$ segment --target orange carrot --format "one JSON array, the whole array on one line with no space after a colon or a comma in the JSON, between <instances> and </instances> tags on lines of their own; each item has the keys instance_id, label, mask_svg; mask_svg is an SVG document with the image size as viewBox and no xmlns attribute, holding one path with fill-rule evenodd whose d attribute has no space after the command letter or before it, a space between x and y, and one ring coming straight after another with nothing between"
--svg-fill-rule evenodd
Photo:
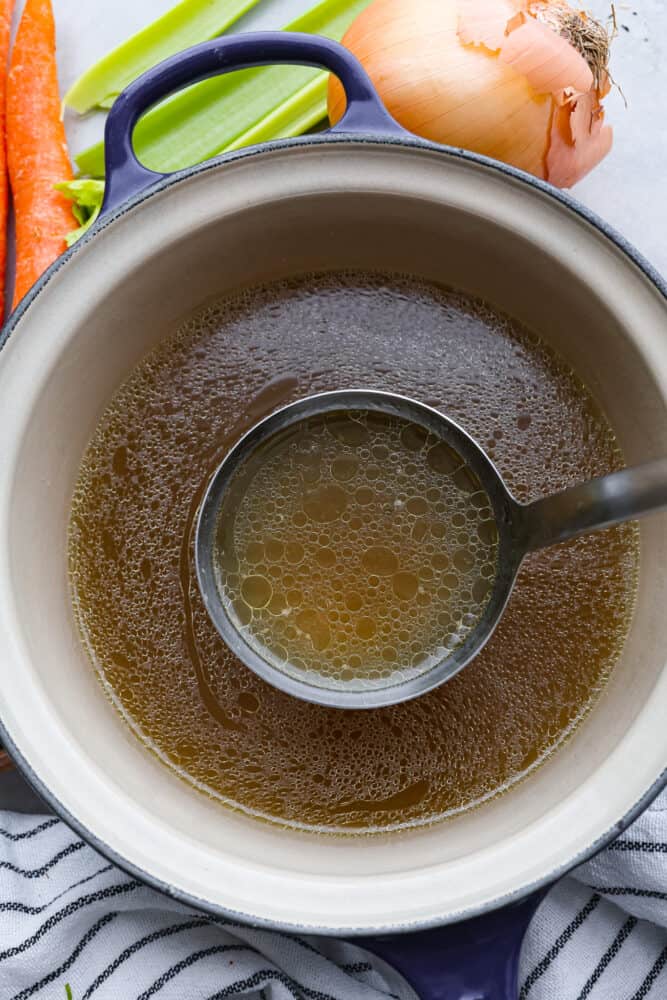
<instances>
[{"instance_id":1,"label":"orange carrot","mask_svg":"<svg viewBox=\"0 0 667 1000\"><path fill-rule=\"evenodd\" d=\"M75 226L70 202L53 188L57 182L71 179L72 172L61 113L55 54L55 27L51 0L26 0L11 56L7 87L7 155L16 221L16 278L14 307L48 267L65 248L65 234Z\"/></svg>"},{"instance_id":2,"label":"orange carrot","mask_svg":"<svg viewBox=\"0 0 667 1000\"><path fill-rule=\"evenodd\" d=\"M0 323L4 314L5 274L7 250L6 234L8 211L8 188L6 142L6 77L5 73L8 57L12 14L14 0L0 0Z\"/></svg>"}]
</instances>

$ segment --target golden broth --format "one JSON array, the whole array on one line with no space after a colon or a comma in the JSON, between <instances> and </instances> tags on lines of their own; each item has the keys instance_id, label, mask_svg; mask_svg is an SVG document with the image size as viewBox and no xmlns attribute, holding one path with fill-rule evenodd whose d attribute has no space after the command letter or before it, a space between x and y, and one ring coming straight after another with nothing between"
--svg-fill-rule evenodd
<instances>
[{"instance_id":1,"label":"golden broth","mask_svg":"<svg viewBox=\"0 0 667 1000\"><path fill-rule=\"evenodd\" d=\"M203 309L136 366L103 415L84 458L74 496L70 528L70 572L75 613L88 652L113 703L138 736L186 781L233 806L276 822L321 830L383 830L437 820L509 788L557 747L594 702L623 645L635 596L638 547L636 527L627 524L532 555L524 564L507 612L491 642L469 666L441 688L414 701L370 712L340 711L298 701L262 682L229 653L203 608L194 573L192 543L198 505L212 472L239 435L278 406L310 393L362 386L399 392L441 408L481 442L518 498L528 500L623 465L612 430L584 385L542 341L481 303L405 276L352 273L310 276L237 293Z\"/></svg>"},{"instance_id":2,"label":"golden broth","mask_svg":"<svg viewBox=\"0 0 667 1000\"><path fill-rule=\"evenodd\" d=\"M214 556L217 587L228 614L253 650L284 673L327 686L360 688L386 685L425 673L464 642L484 614L497 567L497 531L488 496L460 455L440 439L410 421L380 412L338 411L300 421L262 443L230 477L218 515Z\"/></svg>"}]
</instances>

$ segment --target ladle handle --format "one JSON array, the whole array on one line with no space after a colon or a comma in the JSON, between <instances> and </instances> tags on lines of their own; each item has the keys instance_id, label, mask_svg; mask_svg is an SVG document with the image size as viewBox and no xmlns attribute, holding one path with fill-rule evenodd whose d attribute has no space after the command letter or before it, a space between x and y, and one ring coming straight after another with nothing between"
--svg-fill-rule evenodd
<instances>
[{"instance_id":1,"label":"ladle handle","mask_svg":"<svg viewBox=\"0 0 667 1000\"><path fill-rule=\"evenodd\" d=\"M651 462L607 475L573 487L526 505L519 505L517 517L517 532L524 551L531 551L547 547L562 541L667 508L667 458L662 458Z\"/></svg>"},{"instance_id":2,"label":"ladle handle","mask_svg":"<svg viewBox=\"0 0 667 1000\"><path fill-rule=\"evenodd\" d=\"M201 43L171 57L144 73L118 96L108 115L105 131L105 193L101 215L168 176L150 169L139 162L134 151L132 138L134 129L141 115L156 103L188 85L235 70L275 64L303 65L327 69L338 77L345 91L347 102L345 114L329 133L390 135L406 135L404 131L386 110L367 73L357 59L343 46L328 38L302 33L277 31L245 33Z\"/></svg>"}]
</instances>

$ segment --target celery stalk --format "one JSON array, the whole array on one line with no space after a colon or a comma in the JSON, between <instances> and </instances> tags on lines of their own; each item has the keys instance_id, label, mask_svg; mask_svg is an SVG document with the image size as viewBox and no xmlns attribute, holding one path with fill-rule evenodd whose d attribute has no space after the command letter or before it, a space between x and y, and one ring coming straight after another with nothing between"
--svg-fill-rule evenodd
<instances>
[{"instance_id":1,"label":"celery stalk","mask_svg":"<svg viewBox=\"0 0 667 1000\"><path fill-rule=\"evenodd\" d=\"M109 107L118 94L144 71L177 52L192 45L219 35L256 4L259 0L182 0L174 8L118 46L85 72L74 84L65 96L64 104L82 114L96 107Z\"/></svg>"},{"instance_id":2,"label":"celery stalk","mask_svg":"<svg viewBox=\"0 0 667 1000\"><path fill-rule=\"evenodd\" d=\"M134 134L134 147L141 162L153 169L166 172L178 170L238 146L301 133L325 117L327 73L305 67L280 65L248 69L207 80L180 92L147 113L138 124ZM324 0L316 8L286 26L284 30L307 32L340 39L353 20L368 4L370 0ZM99 143L79 155L76 162L82 173L97 176L104 174L103 144Z\"/></svg>"},{"instance_id":3,"label":"celery stalk","mask_svg":"<svg viewBox=\"0 0 667 1000\"><path fill-rule=\"evenodd\" d=\"M225 147L225 152L266 141L297 136L309 131L326 117L327 107L328 73L318 73L312 81L287 100L260 119L257 123L237 137Z\"/></svg>"},{"instance_id":4,"label":"celery stalk","mask_svg":"<svg viewBox=\"0 0 667 1000\"><path fill-rule=\"evenodd\" d=\"M70 181L57 183L54 187L74 203L72 207L72 211L80 226L64 235L68 247L73 245L92 225L99 216L104 195L104 181L95 179L78 178Z\"/></svg>"}]
</instances>

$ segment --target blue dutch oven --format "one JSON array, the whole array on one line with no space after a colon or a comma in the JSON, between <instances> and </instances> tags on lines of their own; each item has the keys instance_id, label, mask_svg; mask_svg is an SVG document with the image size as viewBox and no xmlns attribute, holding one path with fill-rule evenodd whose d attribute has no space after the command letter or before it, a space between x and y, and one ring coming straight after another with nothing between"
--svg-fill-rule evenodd
<instances>
[{"instance_id":1,"label":"blue dutch oven","mask_svg":"<svg viewBox=\"0 0 667 1000\"><path fill-rule=\"evenodd\" d=\"M343 47L322 38L269 33L219 39L188 50L148 72L120 96L108 117L106 136L106 195L99 224L49 270L6 325L0 365L0 417L4 440L0 482L0 709L4 739L20 767L51 807L98 850L147 883L205 911L291 932L347 935L375 951L404 974L423 1000L514 1000L522 937L549 884L614 838L662 787L667 756L666 588L667 522L662 515L642 524L639 596L625 650L594 710L566 744L513 790L443 824L385 836L335 839L272 827L195 794L154 759L121 723L95 679L73 625L66 574L66 528L70 498L82 454L105 404L142 355L206 299L240 286L319 269L358 268L407 272L483 297L541 334L591 386L610 418L629 463L667 453L667 305L664 285L635 251L577 203L533 178L479 156L425 142L405 132L386 112L363 69ZM245 149L167 177L139 164L132 148L132 130L143 111L178 88L220 73L271 62L323 66L341 79L349 101L343 119L326 133Z\"/></svg>"}]
</instances>

